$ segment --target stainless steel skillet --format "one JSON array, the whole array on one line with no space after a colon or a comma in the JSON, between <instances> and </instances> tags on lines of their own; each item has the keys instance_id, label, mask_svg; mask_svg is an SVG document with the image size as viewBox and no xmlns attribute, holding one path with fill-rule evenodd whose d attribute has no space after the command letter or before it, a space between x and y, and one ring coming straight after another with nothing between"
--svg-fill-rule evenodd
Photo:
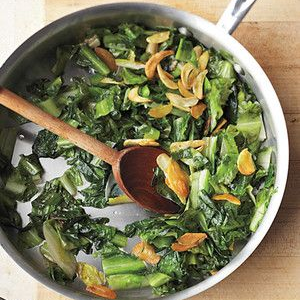
<instances>
[{"instance_id":1,"label":"stainless steel skillet","mask_svg":"<svg viewBox=\"0 0 300 300\"><path fill-rule=\"evenodd\" d=\"M171 300L185 299L203 291L225 278L246 260L259 244L267 232L275 217L281 201L285 187L288 169L288 141L285 121L279 101L271 84L264 72L249 52L230 35L255 1L251 0L232 0L217 25L211 23L197 16L173 8L145 3L119 3L97 6L71 14L50 24L31 37L15 51L0 69L0 84L17 92L23 91L26 84L35 78L50 76L50 69L54 62L56 46L81 40L87 28L94 26L116 25L122 22L138 22L150 26L163 25L187 28L195 37L208 46L226 50L232 54L236 62L236 68L253 89L263 107L267 138L267 143L274 146L277 170L276 179L277 192L272 199L264 219L259 228L230 263L215 275L183 291L166 297ZM15 233L6 229L0 231L0 244L16 262L33 277L49 287L73 299L91 299L92 297L82 292L81 286L77 283L69 287L64 287L53 282L45 275L42 263L35 252L23 252L14 245ZM122 210L107 209L101 210L101 215L110 217L113 225L121 227L127 223L145 217L146 213L138 208L133 209L130 205L122 206ZM12 161L15 162L19 154L30 152L32 138L38 129L30 124L18 129L24 139L17 137ZM43 163L47 172L47 178L62 174L64 167L63 161L50 162L46 160ZM154 298L148 290L119 292L119 299L147 299ZM5 110L0 109L0 126L15 126L6 116ZM19 209L24 218L29 211L30 207L22 204ZM98 215L99 211L93 209L89 211L92 215Z\"/></svg>"}]
</instances>

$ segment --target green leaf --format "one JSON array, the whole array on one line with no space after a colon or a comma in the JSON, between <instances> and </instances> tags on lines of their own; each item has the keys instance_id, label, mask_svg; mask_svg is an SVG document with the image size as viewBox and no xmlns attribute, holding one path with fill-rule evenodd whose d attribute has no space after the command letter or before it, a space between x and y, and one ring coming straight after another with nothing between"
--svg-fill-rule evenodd
<instances>
[{"instance_id":1,"label":"green leaf","mask_svg":"<svg viewBox=\"0 0 300 300\"><path fill-rule=\"evenodd\" d=\"M268 171L271 161L271 157L273 150L273 148L271 147L266 147L262 149L261 149L258 154L256 163L260 166L266 171Z\"/></svg>"},{"instance_id":2,"label":"green leaf","mask_svg":"<svg viewBox=\"0 0 300 300\"><path fill-rule=\"evenodd\" d=\"M252 143L252 142L257 140L261 130L262 125L261 118L261 108L258 102L253 102L249 101L247 102L243 102L239 104L238 113L237 129L240 131L247 140L248 143Z\"/></svg>"},{"instance_id":3,"label":"green leaf","mask_svg":"<svg viewBox=\"0 0 300 300\"><path fill-rule=\"evenodd\" d=\"M212 53L211 51L210 59L208 65L209 77L212 78L222 78L235 79L236 77L235 70L234 72L233 64L227 60L222 59L222 57L214 52Z\"/></svg>"},{"instance_id":4,"label":"green leaf","mask_svg":"<svg viewBox=\"0 0 300 300\"><path fill-rule=\"evenodd\" d=\"M175 278L178 280L181 280L187 275L186 270L184 264L184 254L177 252L170 251L165 255L163 256L159 262L157 267L159 271L160 272L170 276L170 277Z\"/></svg>"},{"instance_id":5,"label":"green leaf","mask_svg":"<svg viewBox=\"0 0 300 300\"><path fill-rule=\"evenodd\" d=\"M125 83L125 84L132 85L139 85L145 83L147 80L146 76L142 74L136 74L132 71L126 68L123 68L121 74L122 77Z\"/></svg>"},{"instance_id":6,"label":"green leaf","mask_svg":"<svg viewBox=\"0 0 300 300\"><path fill-rule=\"evenodd\" d=\"M39 131L37 136L32 147L32 151L39 157L46 157L55 158L59 156L59 153L57 148L57 144L58 136L44 129L44 130Z\"/></svg>"},{"instance_id":7,"label":"green leaf","mask_svg":"<svg viewBox=\"0 0 300 300\"><path fill-rule=\"evenodd\" d=\"M124 254L115 256L105 257L102 258L102 262L103 270L106 276L114 275L119 274L138 273L143 271L147 268L146 267L145 263L141 260L140 260L135 257L125 253Z\"/></svg>"},{"instance_id":8,"label":"green leaf","mask_svg":"<svg viewBox=\"0 0 300 300\"><path fill-rule=\"evenodd\" d=\"M46 221L43 225L43 233L45 237L49 250L49 252L55 263L63 270L67 277L71 279L75 276L77 263L75 256L71 252L64 249L62 241L55 227L55 223L51 221Z\"/></svg>"},{"instance_id":9,"label":"green leaf","mask_svg":"<svg viewBox=\"0 0 300 300\"><path fill-rule=\"evenodd\" d=\"M81 48L80 53L88 60L89 60L93 68L101 74L103 75L107 75L110 73L110 69L108 67L96 54L92 49L85 45L81 45Z\"/></svg>"},{"instance_id":10,"label":"green leaf","mask_svg":"<svg viewBox=\"0 0 300 300\"><path fill-rule=\"evenodd\" d=\"M206 145L203 151L203 155L207 157L209 160L211 164L211 168L214 173L215 167L216 156L217 148L218 136L214 136L216 137L204 137L203 140L205 140L206 144Z\"/></svg>"},{"instance_id":11,"label":"green leaf","mask_svg":"<svg viewBox=\"0 0 300 300\"><path fill-rule=\"evenodd\" d=\"M103 285L105 282L105 278L103 274L99 271L98 271L96 267L83 262L78 262L77 267L77 273L79 277L84 283L86 286L99 285Z\"/></svg>"},{"instance_id":12,"label":"green leaf","mask_svg":"<svg viewBox=\"0 0 300 300\"><path fill-rule=\"evenodd\" d=\"M209 170L205 169L198 172L194 173L190 175L191 188L189 198L190 203L192 208L198 208L200 204L199 203L201 200L200 196L203 190L204 191L209 194L210 190L210 184L211 176Z\"/></svg>"},{"instance_id":13,"label":"green leaf","mask_svg":"<svg viewBox=\"0 0 300 300\"><path fill-rule=\"evenodd\" d=\"M157 273L153 273L146 276L150 285L150 286L154 287L158 287L162 285L167 283L168 282L172 279L171 277L167 275L162 273L156 272Z\"/></svg>"},{"instance_id":14,"label":"green leaf","mask_svg":"<svg viewBox=\"0 0 300 300\"><path fill-rule=\"evenodd\" d=\"M22 231L20 231L18 235L18 239L21 243L23 248L31 248L40 245L43 241L43 240L39 235L39 233L37 229L31 224L27 225Z\"/></svg>"},{"instance_id":15,"label":"green leaf","mask_svg":"<svg viewBox=\"0 0 300 300\"><path fill-rule=\"evenodd\" d=\"M171 153L173 159L178 160L180 160L190 167L190 171L191 173L195 172L203 167L208 165L209 162L207 158L198 151L195 149L191 148L187 148L176 152Z\"/></svg>"},{"instance_id":16,"label":"green leaf","mask_svg":"<svg viewBox=\"0 0 300 300\"><path fill-rule=\"evenodd\" d=\"M191 41L185 39L187 38L184 37L182 38L181 38L176 52L175 59L181 61L187 62L191 59L193 50L193 45Z\"/></svg>"},{"instance_id":17,"label":"green leaf","mask_svg":"<svg viewBox=\"0 0 300 300\"><path fill-rule=\"evenodd\" d=\"M223 113L223 108L222 108L226 103L231 91L230 89L232 85L234 80L233 79L223 78L217 78L219 79L214 79L210 80L211 87L210 91L207 95L206 98L206 102L209 108L211 119L210 129L211 131L216 127L218 120L222 117Z\"/></svg>"},{"instance_id":18,"label":"green leaf","mask_svg":"<svg viewBox=\"0 0 300 300\"><path fill-rule=\"evenodd\" d=\"M137 289L149 286L148 278L143 275L133 274L115 274L117 275L112 275L107 277L107 280L110 287L114 290L122 290L133 289Z\"/></svg>"},{"instance_id":19,"label":"green leaf","mask_svg":"<svg viewBox=\"0 0 300 300\"><path fill-rule=\"evenodd\" d=\"M182 141L186 140L188 132L188 126L190 118L190 114L186 114L182 117L176 118L173 122L173 126L171 134L173 140L176 141Z\"/></svg>"},{"instance_id":20,"label":"green leaf","mask_svg":"<svg viewBox=\"0 0 300 300\"><path fill-rule=\"evenodd\" d=\"M71 58L73 50L73 46L60 46L62 47L58 47L56 51L56 62L51 71L53 72L55 76L61 75L64 71L66 65L70 58Z\"/></svg>"},{"instance_id":21,"label":"green leaf","mask_svg":"<svg viewBox=\"0 0 300 300\"><path fill-rule=\"evenodd\" d=\"M232 154L234 155L227 155L223 156L219 165L217 169L216 175L218 183L222 183L226 185L230 184L234 179L236 176L238 172L237 165L237 161L238 155Z\"/></svg>"},{"instance_id":22,"label":"green leaf","mask_svg":"<svg viewBox=\"0 0 300 300\"><path fill-rule=\"evenodd\" d=\"M49 96L55 96L57 95L59 91L62 86L63 82L61 77L60 76L56 78L47 86L46 91Z\"/></svg>"},{"instance_id":23,"label":"green leaf","mask_svg":"<svg viewBox=\"0 0 300 300\"><path fill-rule=\"evenodd\" d=\"M110 96L103 100L102 100L96 104L95 109L95 117L96 119L100 117L108 115L111 112L115 109L114 104L114 100L113 95L108 95Z\"/></svg>"},{"instance_id":24,"label":"green leaf","mask_svg":"<svg viewBox=\"0 0 300 300\"><path fill-rule=\"evenodd\" d=\"M255 232L259 226L267 210L270 200L272 196L275 192L274 188L263 188L263 189L259 191L256 197L256 205L254 213L249 227L252 232Z\"/></svg>"},{"instance_id":25,"label":"green leaf","mask_svg":"<svg viewBox=\"0 0 300 300\"><path fill-rule=\"evenodd\" d=\"M51 97L46 100L42 101L36 104L42 109L42 110L54 116L55 117L59 117L62 111L62 107L59 106L58 103L55 102L54 98Z\"/></svg>"}]
</instances>

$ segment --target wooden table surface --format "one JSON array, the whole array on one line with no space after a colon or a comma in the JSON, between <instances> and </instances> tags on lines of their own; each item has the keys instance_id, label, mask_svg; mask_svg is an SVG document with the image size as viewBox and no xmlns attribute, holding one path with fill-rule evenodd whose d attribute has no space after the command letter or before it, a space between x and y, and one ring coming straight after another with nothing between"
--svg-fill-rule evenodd
<instances>
[{"instance_id":1,"label":"wooden table surface","mask_svg":"<svg viewBox=\"0 0 300 300\"><path fill-rule=\"evenodd\" d=\"M251 11L246 17L234 34L235 38L241 42L252 54L262 66L273 84L281 102L285 115L289 133L290 145L290 169L287 187L281 207L275 221L266 237L258 248L248 260L236 271L226 279L214 287L190 300L222 300L270 300L300 300L300 138L300 0L258 0ZM0 48L0 63L24 40L39 28L60 17L80 9L103 3L117 1L89 0L0 0L1 11L0 16L1 39ZM8 300L68 300L61 296L38 283L22 270L0 248L0 296ZM217 21L229 0L146 0L152 2L168 5L197 14L213 22Z\"/></svg>"}]
</instances>

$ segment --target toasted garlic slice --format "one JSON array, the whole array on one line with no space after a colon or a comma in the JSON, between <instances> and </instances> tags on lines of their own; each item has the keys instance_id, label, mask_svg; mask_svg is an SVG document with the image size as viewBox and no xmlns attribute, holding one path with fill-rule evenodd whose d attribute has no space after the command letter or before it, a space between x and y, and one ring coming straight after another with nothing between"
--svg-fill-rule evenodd
<instances>
[{"instance_id":1,"label":"toasted garlic slice","mask_svg":"<svg viewBox=\"0 0 300 300\"><path fill-rule=\"evenodd\" d=\"M96 34L94 35L90 38L85 39L84 43L85 41L86 45L87 43L89 47L93 49L100 46L100 41L97 35Z\"/></svg>"},{"instance_id":2,"label":"toasted garlic slice","mask_svg":"<svg viewBox=\"0 0 300 300\"><path fill-rule=\"evenodd\" d=\"M175 107L178 107L189 108L197 104L199 100L195 97L185 98L180 95L172 93L166 93L166 96Z\"/></svg>"},{"instance_id":3,"label":"toasted garlic slice","mask_svg":"<svg viewBox=\"0 0 300 300\"><path fill-rule=\"evenodd\" d=\"M218 133L227 122L228 121L224 118L222 118L218 124L217 126L212 133L212 135L214 135Z\"/></svg>"},{"instance_id":4,"label":"toasted garlic slice","mask_svg":"<svg viewBox=\"0 0 300 300\"><path fill-rule=\"evenodd\" d=\"M209 53L208 51L204 51L201 55L198 60L198 64L200 71L204 71L206 69L209 59Z\"/></svg>"},{"instance_id":5,"label":"toasted garlic slice","mask_svg":"<svg viewBox=\"0 0 300 300\"><path fill-rule=\"evenodd\" d=\"M183 97L189 98L190 97L194 97L194 94L186 89L183 85L182 81L180 80L182 79L178 80L177 84L178 84L179 91Z\"/></svg>"},{"instance_id":6,"label":"toasted garlic slice","mask_svg":"<svg viewBox=\"0 0 300 300\"><path fill-rule=\"evenodd\" d=\"M179 237L176 241L177 243L185 245L193 244L198 243L202 241L207 238L207 235L204 233L185 233L185 234Z\"/></svg>"},{"instance_id":7,"label":"toasted garlic slice","mask_svg":"<svg viewBox=\"0 0 300 300\"><path fill-rule=\"evenodd\" d=\"M160 169L164 172L166 172L169 165L172 159L172 158L167 155L168 154L163 153L161 154L157 157L156 161Z\"/></svg>"},{"instance_id":8,"label":"toasted garlic slice","mask_svg":"<svg viewBox=\"0 0 300 300\"><path fill-rule=\"evenodd\" d=\"M211 116L209 116L205 123L203 134L204 136L208 135L211 124Z\"/></svg>"},{"instance_id":9,"label":"toasted garlic slice","mask_svg":"<svg viewBox=\"0 0 300 300\"><path fill-rule=\"evenodd\" d=\"M193 92L196 97L201 100L204 97L203 92L203 85L205 78L205 77L208 72L209 71L205 70L201 72L200 72L195 79L193 85Z\"/></svg>"},{"instance_id":10,"label":"toasted garlic slice","mask_svg":"<svg viewBox=\"0 0 300 300\"><path fill-rule=\"evenodd\" d=\"M164 50L166 51L161 51L152 55L145 65L145 73L148 79L153 79L157 66L160 62L162 60L166 57L174 54L174 51L172 50Z\"/></svg>"},{"instance_id":11,"label":"toasted garlic slice","mask_svg":"<svg viewBox=\"0 0 300 300\"><path fill-rule=\"evenodd\" d=\"M123 142L124 147L135 146L160 146L160 144L153 139L128 139Z\"/></svg>"},{"instance_id":12,"label":"toasted garlic slice","mask_svg":"<svg viewBox=\"0 0 300 300\"><path fill-rule=\"evenodd\" d=\"M163 70L160 64L158 64L157 67L157 71L160 79L163 83L164 85L170 89L178 89L178 84L171 79L170 80L170 75L172 78L172 75L167 72Z\"/></svg>"},{"instance_id":13,"label":"toasted garlic slice","mask_svg":"<svg viewBox=\"0 0 300 300\"><path fill-rule=\"evenodd\" d=\"M193 49L196 55L197 59L200 57L203 51L202 47L199 45L198 45L193 48Z\"/></svg>"},{"instance_id":14,"label":"toasted garlic slice","mask_svg":"<svg viewBox=\"0 0 300 300\"><path fill-rule=\"evenodd\" d=\"M249 152L247 148L244 148L240 153L238 157L237 164L239 172L244 175L250 175L254 173L256 169L255 170L255 165L252 158L252 154Z\"/></svg>"},{"instance_id":15,"label":"toasted garlic slice","mask_svg":"<svg viewBox=\"0 0 300 300\"><path fill-rule=\"evenodd\" d=\"M153 101L147 98L141 97L138 93L139 87L135 87L131 89L128 94L128 99L134 102L141 103L146 103L151 102Z\"/></svg>"},{"instance_id":16,"label":"toasted garlic slice","mask_svg":"<svg viewBox=\"0 0 300 300\"><path fill-rule=\"evenodd\" d=\"M189 81L189 77L191 73L195 68L192 64L188 62L182 67L181 72L181 80L184 87L184 88L188 90L189 89L192 87Z\"/></svg>"},{"instance_id":17,"label":"toasted garlic slice","mask_svg":"<svg viewBox=\"0 0 300 300\"><path fill-rule=\"evenodd\" d=\"M171 143L170 147L170 151L173 152L174 152L189 148L196 148L205 146L205 144L206 144L204 140L190 140L192 141L175 142Z\"/></svg>"},{"instance_id":18,"label":"toasted garlic slice","mask_svg":"<svg viewBox=\"0 0 300 300\"><path fill-rule=\"evenodd\" d=\"M158 44L156 43L148 43L147 47L146 48L146 52L152 55L158 52Z\"/></svg>"},{"instance_id":19,"label":"toasted garlic slice","mask_svg":"<svg viewBox=\"0 0 300 300\"><path fill-rule=\"evenodd\" d=\"M123 81L119 82L114 80L114 79L107 77L106 77L102 79L98 82L105 84L113 84L120 85L124 85L124 82Z\"/></svg>"},{"instance_id":20,"label":"toasted garlic slice","mask_svg":"<svg viewBox=\"0 0 300 300\"><path fill-rule=\"evenodd\" d=\"M196 119L198 119L203 113L207 107L203 102L200 102L200 103L196 105L191 108L191 115Z\"/></svg>"},{"instance_id":21,"label":"toasted garlic slice","mask_svg":"<svg viewBox=\"0 0 300 300\"><path fill-rule=\"evenodd\" d=\"M145 64L141 62L128 60L129 59L116 59L115 61L117 66L137 70L145 68Z\"/></svg>"},{"instance_id":22,"label":"toasted garlic slice","mask_svg":"<svg viewBox=\"0 0 300 300\"><path fill-rule=\"evenodd\" d=\"M212 199L218 201L223 201L225 200L236 205L240 205L241 204L240 200L236 197L230 194L225 193L223 194L213 195Z\"/></svg>"},{"instance_id":23,"label":"toasted garlic slice","mask_svg":"<svg viewBox=\"0 0 300 300\"><path fill-rule=\"evenodd\" d=\"M214 269L215 270L211 270L209 271L212 276L217 274L218 272L218 270Z\"/></svg>"},{"instance_id":24,"label":"toasted garlic slice","mask_svg":"<svg viewBox=\"0 0 300 300\"><path fill-rule=\"evenodd\" d=\"M185 234L178 238L175 243L172 244L171 247L173 251L181 252L186 251L197 246L203 242L207 237L208 236L204 233L185 233Z\"/></svg>"},{"instance_id":25,"label":"toasted garlic slice","mask_svg":"<svg viewBox=\"0 0 300 300\"><path fill-rule=\"evenodd\" d=\"M168 154L163 153L158 156L156 161L157 161L158 166L162 169L166 177L165 182L170 189L174 191L179 198L182 203L184 204L186 203L186 199L189 193L189 178L187 174L183 171L178 163L167 155Z\"/></svg>"},{"instance_id":26,"label":"toasted garlic slice","mask_svg":"<svg viewBox=\"0 0 300 300\"><path fill-rule=\"evenodd\" d=\"M117 67L114 56L107 50L103 48L99 47L96 47L94 50L98 57L108 66L110 70L115 71L117 70Z\"/></svg>"},{"instance_id":27,"label":"toasted garlic slice","mask_svg":"<svg viewBox=\"0 0 300 300\"><path fill-rule=\"evenodd\" d=\"M169 104L165 105L159 105L154 107L150 109L148 113L151 117L156 118L162 118L169 114L172 110L173 107L172 104Z\"/></svg>"},{"instance_id":28,"label":"toasted garlic slice","mask_svg":"<svg viewBox=\"0 0 300 300\"><path fill-rule=\"evenodd\" d=\"M154 247L144 241L141 241L134 246L132 250L132 254L146 262L150 264L155 265L160 261L161 257L161 256L156 253Z\"/></svg>"},{"instance_id":29,"label":"toasted garlic slice","mask_svg":"<svg viewBox=\"0 0 300 300\"><path fill-rule=\"evenodd\" d=\"M191 88L193 87L191 86L193 86L196 79L200 72L200 70L196 69L195 67L190 74L188 78L188 87Z\"/></svg>"},{"instance_id":30,"label":"toasted garlic slice","mask_svg":"<svg viewBox=\"0 0 300 300\"><path fill-rule=\"evenodd\" d=\"M146 38L146 41L149 43L158 43L156 44L162 43L168 40L170 35L170 31L166 31L162 32L159 32L152 35Z\"/></svg>"}]
</instances>

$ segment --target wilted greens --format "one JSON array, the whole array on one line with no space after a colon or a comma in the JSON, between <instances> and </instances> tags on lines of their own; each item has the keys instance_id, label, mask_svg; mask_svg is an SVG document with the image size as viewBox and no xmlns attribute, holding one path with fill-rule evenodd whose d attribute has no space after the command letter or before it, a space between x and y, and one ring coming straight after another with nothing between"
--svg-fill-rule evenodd
<instances>
[{"instance_id":1,"label":"wilted greens","mask_svg":"<svg viewBox=\"0 0 300 300\"><path fill-rule=\"evenodd\" d=\"M272 161L273 148L262 145L266 139L261 106L250 88L235 71L232 58L228 53L207 48L195 39L180 34L176 28L159 27L151 29L134 24L122 24L115 28L95 28L90 30L82 44L61 46L57 50L57 60L52 69L53 78L38 79L28 86L29 100L49 113L118 150L129 144L146 146L156 144L166 150L166 154L158 158L158 167L154 170L152 184L161 195L177 203L181 208L180 213L170 216L158 216L128 224L123 231L109 225L109 218L91 218L83 207L103 208L109 205L130 202L125 196L119 197L119 189L113 188L110 195L105 195L105 188L112 168L96 157L76 147L71 143L46 130L39 131L32 147L32 155L22 155L16 167L11 166L6 144L11 144L4 129L0 131L0 140L7 142L0 145L0 166L2 177L0 200L0 221L2 225L13 226L19 231L19 243L24 248L39 247L50 277L60 283L65 284L79 275L90 291L101 296L114 298L114 293L108 291L107 286L114 290L149 287L158 295L163 295L181 290L214 274L229 262L233 254L257 229L263 218L274 190L275 166ZM39 159L63 157L70 167L63 175L43 184L42 176L44 171ZM94 267L82 262L77 262L76 257L80 251L101 257L104 275ZM23 228L17 211L17 202L31 201L32 210L29 215L30 222ZM86 71L84 76L67 79L69 66ZM130 251L125 251L128 240L137 236L142 240Z\"/></svg>"}]
</instances>

